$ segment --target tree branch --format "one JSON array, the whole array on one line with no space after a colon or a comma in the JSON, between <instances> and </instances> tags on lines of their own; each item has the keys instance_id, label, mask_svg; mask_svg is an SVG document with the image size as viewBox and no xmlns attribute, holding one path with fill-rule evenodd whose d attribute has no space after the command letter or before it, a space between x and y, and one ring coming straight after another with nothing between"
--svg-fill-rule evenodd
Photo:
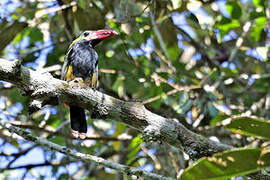
<instances>
[{"instance_id":1,"label":"tree branch","mask_svg":"<svg viewBox=\"0 0 270 180\"><path fill-rule=\"evenodd\" d=\"M14 84L25 94L35 99L34 108L39 109L44 105L49 104L68 103L66 104L78 105L92 112L92 117L107 120L115 120L126 124L142 132L147 139L167 142L181 150L183 149L192 159L197 159L205 156L209 156L217 152L221 152L232 148L232 147L221 143L215 142L194 133L186 128L175 119L168 119L148 111L141 102L128 102L122 101L87 87L84 88L80 86L77 79L68 83L65 81L53 78L51 74L34 71L20 65L19 61L8 61L4 59L0 59L0 80L8 81Z\"/></svg>"},{"instance_id":2,"label":"tree branch","mask_svg":"<svg viewBox=\"0 0 270 180\"><path fill-rule=\"evenodd\" d=\"M10 170L21 169L23 168L28 170L33 168L45 166L60 166L67 165L67 163L55 162L43 162L45 163L30 164L18 166L13 167L1 168L0 171L1 172L5 170Z\"/></svg>"},{"instance_id":3,"label":"tree branch","mask_svg":"<svg viewBox=\"0 0 270 180\"><path fill-rule=\"evenodd\" d=\"M48 133L51 135L55 135L64 137L70 139L76 139L70 134L65 134L50 126L45 126L43 127L37 126L33 124L25 123L18 121L11 121L7 123L9 123L14 126L19 127L25 129L29 129L36 130ZM114 137L108 137L94 136L86 135L86 138L83 140L88 140L105 141L128 141L132 139L132 137L130 136L123 136L123 133L121 137L121 135Z\"/></svg>"},{"instance_id":4,"label":"tree branch","mask_svg":"<svg viewBox=\"0 0 270 180\"><path fill-rule=\"evenodd\" d=\"M127 174L130 175L141 176L147 178L161 180L173 180L173 178L167 177L160 175L143 171L139 169L127 166L117 163L109 161L99 157L81 153L80 152L76 152L68 148L51 142L45 139L38 137L33 136L32 134L23 129L14 126L1 119L0 120L0 126L3 128L7 129L9 132L14 133L24 138L24 139L35 143L50 149L53 150L63 153L76 159L81 160L88 163L90 162L94 162L101 165L114 169ZM18 167L21 168L32 168L37 165L29 165L30 167L25 166L23 167ZM51 163L47 164L51 166Z\"/></svg>"}]
</instances>

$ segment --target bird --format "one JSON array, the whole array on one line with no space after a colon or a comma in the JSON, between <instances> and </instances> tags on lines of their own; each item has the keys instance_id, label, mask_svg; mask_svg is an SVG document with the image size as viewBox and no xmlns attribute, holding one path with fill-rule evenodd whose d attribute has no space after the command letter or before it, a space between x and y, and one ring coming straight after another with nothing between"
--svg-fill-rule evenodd
<instances>
[{"instance_id":1,"label":"bird","mask_svg":"<svg viewBox=\"0 0 270 180\"><path fill-rule=\"evenodd\" d=\"M89 84L91 88L95 89L97 85L98 73L98 55L94 48L100 42L107 38L117 35L118 33L112 30L86 30L69 45L62 68L61 75L61 79L69 82L77 78L81 78L87 85ZM72 135L76 138L85 139L87 131L87 125L84 108L73 105L69 105L70 113L70 123L72 131Z\"/></svg>"}]
</instances>

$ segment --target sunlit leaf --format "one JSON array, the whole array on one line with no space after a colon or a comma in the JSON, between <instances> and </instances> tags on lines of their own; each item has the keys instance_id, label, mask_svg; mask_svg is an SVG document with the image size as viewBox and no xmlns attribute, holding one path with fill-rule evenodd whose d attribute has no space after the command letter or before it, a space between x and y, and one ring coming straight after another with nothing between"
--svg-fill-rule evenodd
<instances>
[{"instance_id":1,"label":"sunlit leaf","mask_svg":"<svg viewBox=\"0 0 270 180\"><path fill-rule=\"evenodd\" d=\"M179 53L179 48L177 44L175 44L175 45L169 48L168 49L168 53L171 61L176 61L179 56L180 52Z\"/></svg>"},{"instance_id":2,"label":"sunlit leaf","mask_svg":"<svg viewBox=\"0 0 270 180\"><path fill-rule=\"evenodd\" d=\"M51 142L64 146L62 145L66 145L66 142L64 137L61 137L57 136L50 139L50 141L53 141Z\"/></svg>"},{"instance_id":3,"label":"sunlit leaf","mask_svg":"<svg viewBox=\"0 0 270 180\"><path fill-rule=\"evenodd\" d=\"M229 118L229 116L224 114L222 114L215 116L211 121L210 125L211 123L211 125L215 125L220 122L224 120L225 119Z\"/></svg>"},{"instance_id":4,"label":"sunlit leaf","mask_svg":"<svg viewBox=\"0 0 270 180\"><path fill-rule=\"evenodd\" d=\"M237 176L242 176L250 173L255 172L266 167L270 166L270 149L250 148L247 149L238 149L216 154L210 157L204 157L199 160L192 166L186 169L182 175L180 179L181 180L221 180Z\"/></svg>"},{"instance_id":5,"label":"sunlit leaf","mask_svg":"<svg viewBox=\"0 0 270 180\"><path fill-rule=\"evenodd\" d=\"M253 136L268 139L270 139L270 122L265 120L254 117L240 117L236 116L236 117L229 118L224 120L222 123L226 128L230 128L234 132L249 136Z\"/></svg>"},{"instance_id":6,"label":"sunlit leaf","mask_svg":"<svg viewBox=\"0 0 270 180\"><path fill-rule=\"evenodd\" d=\"M265 17L260 17L256 19L253 26L252 25L251 34L253 42L257 42L260 38L261 32L264 28L267 22L267 18Z\"/></svg>"},{"instance_id":7,"label":"sunlit leaf","mask_svg":"<svg viewBox=\"0 0 270 180\"><path fill-rule=\"evenodd\" d=\"M252 0L254 5L257 7L263 7L264 6L266 1L264 0Z\"/></svg>"},{"instance_id":8,"label":"sunlit leaf","mask_svg":"<svg viewBox=\"0 0 270 180\"><path fill-rule=\"evenodd\" d=\"M220 30L221 36L222 37L226 34L231 30L240 26L240 24L237 20L233 19L229 19L224 17L222 17L221 21L217 24L217 28Z\"/></svg>"},{"instance_id":9,"label":"sunlit leaf","mask_svg":"<svg viewBox=\"0 0 270 180\"><path fill-rule=\"evenodd\" d=\"M128 155L128 159L127 164L130 164L131 163L136 159L137 155L141 148L140 149L140 145L143 141L142 137L141 139L141 134L140 134L134 138L133 139L129 145L128 149L129 151Z\"/></svg>"},{"instance_id":10,"label":"sunlit leaf","mask_svg":"<svg viewBox=\"0 0 270 180\"><path fill-rule=\"evenodd\" d=\"M231 1L226 3L226 8L228 12L233 19L239 19L241 17L242 13L241 8L237 2L238 1Z\"/></svg>"}]
</instances>

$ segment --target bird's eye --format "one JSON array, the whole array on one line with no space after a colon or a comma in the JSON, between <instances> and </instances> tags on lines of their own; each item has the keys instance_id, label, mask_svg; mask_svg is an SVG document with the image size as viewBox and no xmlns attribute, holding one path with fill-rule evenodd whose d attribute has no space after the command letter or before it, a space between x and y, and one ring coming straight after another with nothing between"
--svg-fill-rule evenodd
<instances>
[{"instance_id":1,"label":"bird's eye","mask_svg":"<svg viewBox=\"0 0 270 180\"><path fill-rule=\"evenodd\" d=\"M89 35L89 33L88 32L84 32L83 36L84 34L84 38L85 37Z\"/></svg>"}]
</instances>

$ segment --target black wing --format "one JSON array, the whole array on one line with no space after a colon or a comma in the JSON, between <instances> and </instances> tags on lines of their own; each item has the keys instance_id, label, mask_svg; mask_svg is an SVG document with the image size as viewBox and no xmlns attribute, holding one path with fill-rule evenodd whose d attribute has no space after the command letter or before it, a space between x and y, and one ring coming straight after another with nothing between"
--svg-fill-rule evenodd
<instances>
[{"instance_id":1,"label":"black wing","mask_svg":"<svg viewBox=\"0 0 270 180\"><path fill-rule=\"evenodd\" d=\"M61 73L61 80L66 80L66 77L70 63L68 59L69 56L72 49L70 48L67 53L65 57L64 64L63 62Z\"/></svg>"},{"instance_id":2,"label":"black wing","mask_svg":"<svg viewBox=\"0 0 270 180\"><path fill-rule=\"evenodd\" d=\"M96 52L88 41L82 41L75 43L71 48L70 52L68 54L67 59L68 57L68 62L70 62L70 66L72 66L72 74L76 77L80 77L84 79L90 78L91 83L92 87L95 86L97 77L98 75L97 70L98 72L98 56Z\"/></svg>"}]
</instances>

